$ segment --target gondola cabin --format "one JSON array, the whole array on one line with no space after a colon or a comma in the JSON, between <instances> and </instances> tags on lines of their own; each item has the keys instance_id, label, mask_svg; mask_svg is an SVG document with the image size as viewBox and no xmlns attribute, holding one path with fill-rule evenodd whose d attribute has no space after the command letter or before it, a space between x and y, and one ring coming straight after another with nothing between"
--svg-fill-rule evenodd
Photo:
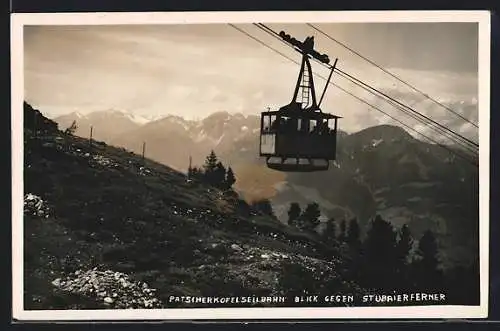
<instances>
[{"instance_id":1,"label":"gondola cabin","mask_svg":"<svg viewBox=\"0 0 500 331\"><path fill-rule=\"evenodd\" d=\"M311 112L293 111L286 106L277 111L262 112L261 117L260 156L266 157L268 167L274 170L304 172L327 170L329 166L329 161L335 160L338 116L319 112Z\"/></svg>"},{"instance_id":2,"label":"gondola cabin","mask_svg":"<svg viewBox=\"0 0 500 331\"><path fill-rule=\"evenodd\" d=\"M319 107L328 86L331 74L327 82L319 103L316 102L314 83L309 58L311 56L326 64L330 61L326 55L321 55L313 50L313 38L309 37L302 43L282 32L280 34L284 40L294 45L296 50L300 49L303 56L302 64L292 102L276 111L268 111L261 113L260 133L260 156L266 158L267 167L278 171L303 172L323 171L329 169L329 163L336 158L337 129L339 116L323 113ZM301 88L301 101L296 101ZM330 69L334 70L335 65Z\"/></svg>"}]
</instances>

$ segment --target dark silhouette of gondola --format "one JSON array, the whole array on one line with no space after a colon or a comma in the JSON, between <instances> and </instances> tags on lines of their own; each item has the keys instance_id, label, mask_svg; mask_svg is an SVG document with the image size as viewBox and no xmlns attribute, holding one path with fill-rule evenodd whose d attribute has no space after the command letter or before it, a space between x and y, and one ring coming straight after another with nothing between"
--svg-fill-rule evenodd
<instances>
[{"instance_id":1,"label":"dark silhouette of gondola","mask_svg":"<svg viewBox=\"0 0 500 331\"><path fill-rule=\"evenodd\" d=\"M335 160L336 156L337 122L340 117L322 112L320 106L328 86L337 61L336 59L318 104L316 96L310 58L312 57L327 65L330 61L327 55L321 54L314 50L314 37L307 37L303 43L281 31L280 36L302 54L302 60L301 67L291 103L275 111L268 111L261 113L260 146L260 156L266 157L267 166L272 169L290 172L304 172L323 171L328 169L330 161Z\"/></svg>"}]
</instances>

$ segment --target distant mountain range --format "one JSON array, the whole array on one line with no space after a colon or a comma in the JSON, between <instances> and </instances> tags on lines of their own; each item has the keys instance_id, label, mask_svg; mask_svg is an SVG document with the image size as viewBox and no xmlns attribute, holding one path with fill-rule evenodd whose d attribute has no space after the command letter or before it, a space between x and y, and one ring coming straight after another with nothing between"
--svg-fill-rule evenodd
<instances>
[{"instance_id":1,"label":"distant mountain range","mask_svg":"<svg viewBox=\"0 0 500 331\"><path fill-rule=\"evenodd\" d=\"M439 234L447 256L443 257L447 263L466 262L478 258L478 169L439 146L426 143L416 139L399 127L387 125L376 126L351 134L339 131L338 156L329 171L317 173L281 173L266 168L264 160L258 157L258 144L260 117L218 111L199 121L186 120L177 116L168 116L158 119L147 119L135 117L121 111L102 111L83 116L74 113L55 118L61 129L76 121L78 126L77 135L88 137L90 125L94 127L94 138L141 154L143 142L146 142L146 156L183 172L187 169L190 155L194 165L201 165L212 148L225 164L233 167L237 178L236 187L247 200L269 198L278 217L285 223L290 202L298 202L303 206L312 201L318 202L321 207L324 219L331 217L339 220L356 216L363 226L376 214L380 214L397 226L408 223L417 237L426 229L430 228Z\"/></svg>"},{"instance_id":2,"label":"distant mountain range","mask_svg":"<svg viewBox=\"0 0 500 331\"><path fill-rule=\"evenodd\" d=\"M82 114L78 112L74 112L54 118L62 129L69 127L73 121L76 121L78 126L76 134L83 137L88 137L90 134L90 127L93 126L93 137L97 140L108 141L112 138L123 133L131 131L157 119L156 117L149 117L134 115L126 112L115 110L109 110L105 111L99 111L88 114ZM113 122L113 126L109 124Z\"/></svg>"}]
</instances>

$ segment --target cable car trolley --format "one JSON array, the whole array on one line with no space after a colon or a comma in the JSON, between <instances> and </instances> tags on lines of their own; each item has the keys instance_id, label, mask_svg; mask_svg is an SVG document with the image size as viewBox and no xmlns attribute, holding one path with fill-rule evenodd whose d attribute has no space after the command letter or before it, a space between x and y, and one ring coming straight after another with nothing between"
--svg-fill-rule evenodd
<instances>
[{"instance_id":1,"label":"cable car trolley","mask_svg":"<svg viewBox=\"0 0 500 331\"><path fill-rule=\"evenodd\" d=\"M323 63L328 65L330 61L327 55L321 54L314 50L314 37L307 37L303 43L281 31L279 35L296 50L302 54L302 63L291 103L282 107L276 111L268 111L261 113L260 145L260 156L266 158L267 166L273 170L292 172L304 172L323 171L329 169L329 161L335 160L336 154L337 129L339 116L322 112L320 106L328 86L337 61L333 65L319 102L317 102L312 70L310 62L311 57Z\"/></svg>"}]
</instances>

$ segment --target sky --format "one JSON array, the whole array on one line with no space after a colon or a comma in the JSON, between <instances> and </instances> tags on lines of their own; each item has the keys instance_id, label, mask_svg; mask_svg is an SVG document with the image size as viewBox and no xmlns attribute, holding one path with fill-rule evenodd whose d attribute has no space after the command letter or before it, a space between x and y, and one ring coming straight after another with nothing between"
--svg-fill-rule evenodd
<instances>
[{"instance_id":1,"label":"sky","mask_svg":"<svg viewBox=\"0 0 500 331\"><path fill-rule=\"evenodd\" d=\"M268 107L274 108L288 104L291 100L299 69L297 65L226 24L182 25L56 26L26 26L24 34L25 100L52 117L76 111L83 113L113 109L145 116L179 115L189 119L200 119L216 111L240 112L247 115L257 115ZM320 29L477 124L478 68L478 27L476 23L357 23L313 24ZM477 136L477 128L435 104L304 24L265 24L278 32L283 30L302 41L306 36L315 36L315 48L333 59L338 58L338 68L385 92L442 124L449 125L470 136ZM322 105L323 111L341 116L340 129L350 132L378 124L392 124L393 120L330 85ZM337 75L333 75L332 82L377 106L389 114L398 118L413 128L420 129L417 123L391 106ZM237 26L295 60L300 61L299 54L252 25L239 23ZM313 62L313 70L325 78L330 72ZM321 93L325 81L315 76L316 89Z\"/></svg>"}]
</instances>

